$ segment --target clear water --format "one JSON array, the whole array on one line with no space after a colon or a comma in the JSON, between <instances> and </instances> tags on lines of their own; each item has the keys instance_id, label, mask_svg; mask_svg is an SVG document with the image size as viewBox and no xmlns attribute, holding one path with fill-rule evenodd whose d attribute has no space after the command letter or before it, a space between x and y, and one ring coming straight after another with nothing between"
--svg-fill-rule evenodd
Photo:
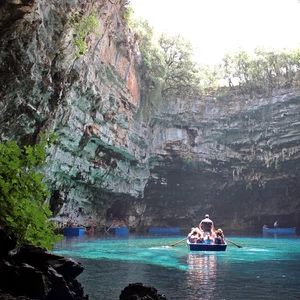
<instances>
[{"instance_id":1,"label":"clear water","mask_svg":"<svg viewBox=\"0 0 300 300\"><path fill-rule=\"evenodd\" d=\"M168 300L200 300L222 299L226 300L259 299L283 299L287 300L300 299L300 236L277 236L273 235L252 237L226 237L231 241L243 247L239 248L229 243L225 252L191 252L184 242L171 247L171 244L181 240L184 236L163 237L131 236L127 238L106 238L102 236L85 236L81 238L66 238L56 246L54 252L76 260L82 263L86 270L77 278L82 284L90 300L118 300L122 289L130 283L142 282L146 285L154 286L160 294L165 294Z\"/></svg>"}]
</instances>

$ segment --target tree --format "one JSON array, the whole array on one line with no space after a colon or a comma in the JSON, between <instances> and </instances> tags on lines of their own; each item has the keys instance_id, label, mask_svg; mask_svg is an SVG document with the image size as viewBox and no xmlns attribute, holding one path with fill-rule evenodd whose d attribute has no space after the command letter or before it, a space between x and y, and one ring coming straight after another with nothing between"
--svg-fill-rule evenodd
<instances>
[{"instance_id":1,"label":"tree","mask_svg":"<svg viewBox=\"0 0 300 300\"><path fill-rule=\"evenodd\" d=\"M147 21L141 20L135 20L133 24L134 30L139 42L139 47L141 54L140 59L138 64L141 81L141 104L139 113L146 121L151 117L160 106L162 102L162 92L165 80L166 67L163 54L160 48L154 33L153 27L151 27Z\"/></svg>"},{"instance_id":2,"label":"tree","mask_svg":"<svg viewBox=\"0 0 300 300\"><path fill-rule=\"evenodd\" d=\"M8 233L12 233L17 235L19 243L27 242L50 249L52 248L55 242L59 241L61 237L54 234L55 224L49 221L51 214L48 205L45 201L49 193L44 182L42 180L44 176L40 173L36 169L45 163L46 153L46 149L54 140L53 134L47 138L43 134L40 143L33 146L27 146L20 148L15 141L9 141L5 143L0 143L0 226L5 229Z\"/></svg>"},{"instance_id":3,"label":"tree","mask_svg":"<svg viewBox=\"0 0 300 300\"><path fill-rule=\"evenodd\" d=\"M163 52L166 69L166 73L164 83L164 88L162 92L164 96L176 96L184 98L186 97L197 96L201 94L200 84L199 67L196 62L193 61L193 50L190 42L178 35L172 36L167 36L164 34L162 34L159 39L159 44Z\"/></svg>"}]
</instances>

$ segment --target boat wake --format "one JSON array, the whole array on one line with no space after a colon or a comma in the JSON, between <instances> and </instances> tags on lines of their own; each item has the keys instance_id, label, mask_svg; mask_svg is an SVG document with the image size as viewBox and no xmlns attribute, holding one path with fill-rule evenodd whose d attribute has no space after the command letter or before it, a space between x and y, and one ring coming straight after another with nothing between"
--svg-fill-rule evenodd
<instances>
[{"instance_id":1,"label":"boat wake","mask_svg":"<svg viewBox=\"0 0 300 300\"><path fill-rule=\"evenodd\" d=\"M149 250L156 250L169 249L173 247L168 246L158 246L156 247L150 247Z\"/></svg>"}]
</instances>

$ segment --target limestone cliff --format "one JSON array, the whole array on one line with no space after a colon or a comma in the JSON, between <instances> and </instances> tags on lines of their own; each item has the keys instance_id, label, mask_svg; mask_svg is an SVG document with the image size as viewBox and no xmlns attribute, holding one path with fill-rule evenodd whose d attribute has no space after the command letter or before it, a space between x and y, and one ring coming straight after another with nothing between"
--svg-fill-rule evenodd
<instances>
[{"instance_id":1,"label":"limestone cliff","mask_svg":"<svg viewBox=\"0 0 300 300\"><path fill-rule=\"evenodd\" d=\"M142 197L144 188L149 176L147 156L148 148L147 128L135 120L139 101L139 86L134 64L138 54L135 38L121 17L124 1L1 1L1 77L1 140L16 139L23 144L34 143L39 132L54 131L59 140L51 149L45 174L52 193L50 204L55 214L63 221L73 221L77 223L104 223L106 212L112 202L120 196L130 198ZM76 56L77 51L73 38L76 33L70 22L73 15L87 17L93 12L96 7L100 25L97 34L87 35L87 50L81 58Z\"/></svg>"},{"instance_id":2,"label":"limestone cliff","mask_svg":"<svg viewBox=\"0 0 300 300\"><path fill-rule=\"evenodd\" d=\"M225 102L217 102L212 99L206 99L206 101L192 100L188 103L175 99L166 104L159 117L154 119L151 128L153 161L150 179L145 190L145 196L148 209L143 218L153 220L153 215L161 216L160 210L164 212L164 219L156 218L157 222L166 223L174 221L180 226L197 224L207 211L219 226L245 228L243 227L260 228L262 223L273 224L273 220L278 219L282 226L294 226L299 223L300 195L299 181L300 151L300 125L299 121L300 107L300 89L278 91L269 97L253 99L237 99L233 97Z\"/></svg>"},{"instance_id":3,"label":"limestone cliff","mask_svg":"<svg viewBox=\"0 0 300 300\"><path fill-rule=\"evenodd\" d=\"M209 213L218 226L231 227L235 225L241 228L260 226L275 219L287 226L300 224L300 191L298 185L299 177L300 89L281 90L267 97L254 99L233 97L223 102L211 98L182 100L178 99L165 99L164 106L147 124L137 117L141 105L140 80L137 69L139 61L138 41L122 17L125 4L124 0L54 1L2 0L0 4L0 34L2 42L0 46L0 108L1 112L0 127L1 140L17 139L21 144L31 144L37 141L39 133L53 130L59 139L49 151L48 163L44 171L51 194L50 205L57 220L63 222L72 221L83 225L96 224L100 227L105 225L106 216L112 213L119 217L125 217L130 227L144 228L150 225L175 226L187 227L197 224L205 213ZM74 41L75 30L70 21L75 14L84 18L92 14L96 7L99 24L98 32L86 36L87 51L79 58Z\"/></svg>"}]
</instances>

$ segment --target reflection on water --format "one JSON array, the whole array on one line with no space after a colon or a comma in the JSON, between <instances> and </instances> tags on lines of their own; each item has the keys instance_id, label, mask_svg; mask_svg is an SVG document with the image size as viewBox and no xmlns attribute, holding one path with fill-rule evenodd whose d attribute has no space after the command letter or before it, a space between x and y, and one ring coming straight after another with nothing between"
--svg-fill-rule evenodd
<instances>
[{"instance_id":1,"label":"reflection on water","mask_svg":"<svg viewBox=\"0 0 300 300\"><path fill-rule=\"evenodd\" d=\"M187 277L187 284L189 289L192 294L197 295L201 290L201 294L206 296L206 300L212 298L216 287L217 262L217 258L215 254L192 253L188 255L187 262L190 271Z\"/></svg>"}]
</instances>

